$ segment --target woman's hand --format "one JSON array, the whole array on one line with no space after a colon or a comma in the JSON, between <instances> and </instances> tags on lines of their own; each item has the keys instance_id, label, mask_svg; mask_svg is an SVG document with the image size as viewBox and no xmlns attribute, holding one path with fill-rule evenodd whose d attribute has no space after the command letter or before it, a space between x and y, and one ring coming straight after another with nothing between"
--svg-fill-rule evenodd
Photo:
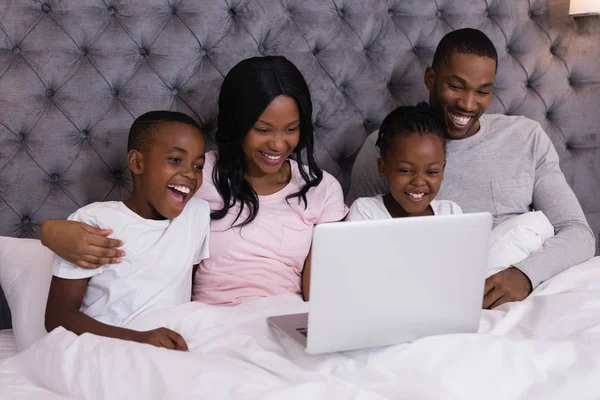
<instances>
[{"instance_id":1,"label":"woman's hand","mask_svg":"<svg viewBox=\"0 0 600 400\"><path fill-rule=\"evenodd\" d=\"M107 237L113 230L107 229L99 229L81 222L64 220L48 220L43 223L41 230L41 241L43 245L47 247L63 259L80 267L90 269L94 269L106 264L120 263L122 261L121 257L125 256L125 252L116 248L123 246L123 242L116 239L111 239Z\"/></svg>"}]
</instances>

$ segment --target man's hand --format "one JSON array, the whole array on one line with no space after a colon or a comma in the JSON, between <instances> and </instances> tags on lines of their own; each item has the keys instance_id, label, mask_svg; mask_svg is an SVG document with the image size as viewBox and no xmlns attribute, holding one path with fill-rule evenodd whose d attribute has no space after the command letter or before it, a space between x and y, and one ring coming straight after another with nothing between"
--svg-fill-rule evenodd
<instances>
[{"instance_id":1,"label":"man's hand","mask_svg":"<svg viewBox=\"0 0 600 400\"><path fill-rule=\"evenodd\" d=\"M520 301L526 298L532 292L532 286L528 277L520 270L513 266L508 268L493 275L486 279L485 286L483 304L483 308L488 309L492 309L507 302Z\"/></svg>"}]
</instances>

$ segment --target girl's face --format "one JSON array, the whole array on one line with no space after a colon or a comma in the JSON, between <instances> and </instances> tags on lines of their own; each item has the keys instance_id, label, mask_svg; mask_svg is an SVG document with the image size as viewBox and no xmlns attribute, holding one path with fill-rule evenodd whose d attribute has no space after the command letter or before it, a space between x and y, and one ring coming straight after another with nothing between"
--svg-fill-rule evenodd
<instances>
[{"instance_id":1,"label":"girl's face","mask_svg":"<svg viewBox=\"0 0 600 400\"><path fill-rule=\"evenodd\" d=\"M445 156L443 139L432 133L416 134L397 136L392 143L391 147L387 150L385 157L378 160L380 176L386 179L392 196L401 209L398 214L402 211L411 216L429 215L429 205L436 196L444 176Z\"/></svg>"},{"instance_id":2,"label":"girl's face","mask_svg":"<svg viewBox=\"0 0 600 400\"><path fill-rule=\"evenodd\" d=\"M250 176L259 177L278 173L288 157L294 150L300 141L300 114L296 102L291 96L280 95L271 102L248 132L242 145L247 165L247 172Z\"/></svg>"}]
</instances>

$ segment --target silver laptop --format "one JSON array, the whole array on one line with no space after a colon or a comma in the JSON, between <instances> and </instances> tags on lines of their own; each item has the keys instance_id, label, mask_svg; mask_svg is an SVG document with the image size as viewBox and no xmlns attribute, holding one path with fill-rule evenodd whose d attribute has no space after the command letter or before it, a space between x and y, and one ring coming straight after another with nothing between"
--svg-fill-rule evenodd
<instances>
[{"instance_id":1,"label":"silver laptop","mask_svg":"<svg viewBox=\"0 0 600 400\"><path fill-rule=\"evenodd\" d=\"M428 336L443 334L477 332L480 320L492 219L488 212L458 215L404 218L383 220L330 223L317 226L314 230L309 310L308 314L299 314L274 316L267 319L270 324L305 347L308 353L315 354L382 346L407 342Z\"/></svg>"}]
</instances>

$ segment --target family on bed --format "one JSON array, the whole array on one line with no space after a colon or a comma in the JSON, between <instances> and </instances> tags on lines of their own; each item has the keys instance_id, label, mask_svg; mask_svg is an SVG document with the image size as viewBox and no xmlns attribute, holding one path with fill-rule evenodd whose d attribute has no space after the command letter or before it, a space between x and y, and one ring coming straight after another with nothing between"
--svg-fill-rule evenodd
<instances>
[{"instance_id":1,"label":"family on bed","mask_svg":"<svg viewBox=\"0 0 600 400\"><path fill-rule=\"evenodd\" d=\"M348 211L339 182L315 163L311 96L301 72L284 57L256 57L239 62L225 77L219 96L217 152L206 152L202 131L193 119L179 112L151 111L137 118L129 131L128 162L134 181L132 196L124 202L93 203L78 210L65 221L46 221L42 228L42 242L56 253L46 313L46 330L62 326L77 334L90 333L187 351L186 339L166 327L140 333L120 327L149 308L182 304L192 300L214 305L236 305L250 300L291 292L310 299L311 236L315 225L334 221L394 218L489 211L496 224L534 209L543 212L555 228L555 235L524 260L487 278L482 306L491 309L504 303L524 300L540 283L594 255L594 238L578 202L561 171L556 150L538 122L519 116L483 115L491 102L498 61L495 47L485 34L471 28L449 32L439 44L431 66L424 75L430 103L398 107L385 118L379 130L368 138L356 160L348 199L355 200Z\"/></svg>"}]
</instances>

